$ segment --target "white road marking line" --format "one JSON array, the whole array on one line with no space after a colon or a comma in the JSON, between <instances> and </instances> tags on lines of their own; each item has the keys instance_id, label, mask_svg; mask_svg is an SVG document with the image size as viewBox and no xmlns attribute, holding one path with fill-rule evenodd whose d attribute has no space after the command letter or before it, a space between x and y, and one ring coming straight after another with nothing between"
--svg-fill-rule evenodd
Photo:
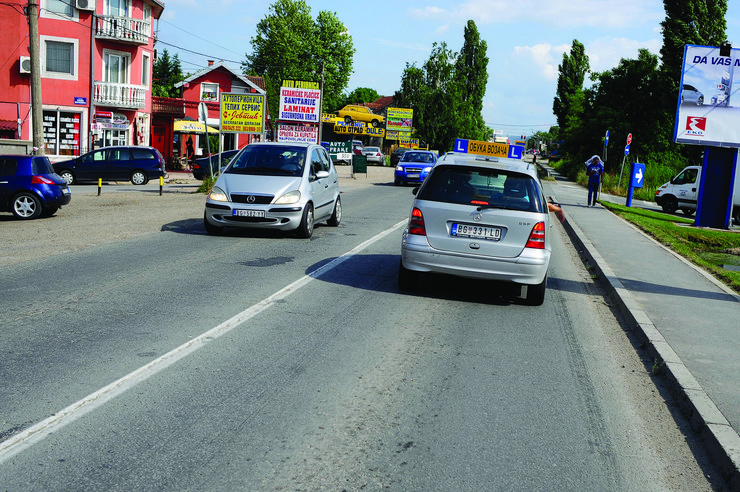
<instances>
[{"instance_id":1,"label":"white road marking line","mask_svg":"<svg viewBox=\"0 0 740 492\"><path fill-rule=\"evenodd\" d=\"M250 307L226 321L125 376L93 393L12 437L0 444L0 464L47 437L52 432L57 431L160 372L214 340L225 334L270 307L277 301L285 298L357 254L374 243L408 223L406 219L357 246L348 252L304 276L258 303Z\"/></svg>"}]
</instances>

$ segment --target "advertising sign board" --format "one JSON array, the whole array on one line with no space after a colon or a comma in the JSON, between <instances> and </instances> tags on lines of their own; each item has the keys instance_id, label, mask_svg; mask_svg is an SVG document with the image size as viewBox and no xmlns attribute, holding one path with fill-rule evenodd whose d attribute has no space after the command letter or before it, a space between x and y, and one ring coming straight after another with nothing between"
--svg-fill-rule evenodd
<instances>
[{"instance_id":1,"label":"advertising sign board","mask_svg":"<svg viewBox=\"0 0 740 492\"><path fill-rule=\"evenodd\" d=\"M387 108L386 125L386 130L395 130L393 131L408 133L412 131L413 113L413 109L399 108Z\"/></svg>"},{"instance_id":2,"label":"advertising sign board","mask_svg":"<svg viewBox=\"0 0 740 492\"><path fill-rule=\"evenodd\" d=\"M320 123L320 109L321 93L318 82L284 80L280 89L279 106L279 120L288 121L293 121L305 123Z\"/></svg>"},{"instance_id":3,"label":"advertising sign board","mask_svg":"<svg viewBox=\"0 0 740 492\"><path fill-rule=\"evenodd\" d=\"M318 138L318 126L289 125L285 124L280 124L278 132L278 142L303 143L316 143Z\"/></svg>"},{"instance_id":4,"label":"advertising sign board","mask_svg":"<svg viewBox=\"0 0 740 492\"><path fill-rule=\"evenodd\" d=\"M261 94L223 93L221 96L220 111L221 121L221 131L226 132L260 134L264 132L265 106L265 96Z\"/></svg>"},{"instance_id":5,"label":"advertising sign board","mask_svg":"<svg viewBox=\"0 0 740 492\"><path fill-rule=\"evenodd\" d=\"M674 131L674 141L678 143L720 147L740 147L740 101L731 100L732 86L740 87L740 49L732 49L729 56L720 56L718 47L686 45L684 51L684 58Z\"/></svg>"},{"instance_id":6,"label":"advertising sign board","mask_svg":"<svg viewBox=\"0 0 740 492\"><path fill-rule=\"evenodd\" d=\"M328 151L332 159L336 161L340 161L347 162L351 161L353 155L352 152L352 142L348 140L349 141L333 142L326 142Z\"/></svg>"}]
</instances>

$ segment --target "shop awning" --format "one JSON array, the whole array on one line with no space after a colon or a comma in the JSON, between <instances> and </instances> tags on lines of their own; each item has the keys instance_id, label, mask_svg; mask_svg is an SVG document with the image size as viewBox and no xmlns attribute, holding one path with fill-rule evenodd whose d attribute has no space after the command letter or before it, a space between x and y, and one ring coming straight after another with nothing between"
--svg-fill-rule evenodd
<instances>
[{"instance_id":1,"label":"shop awning","mask_svg":"<svg viewBox=\"0 0 740 492\"><path fill-rule=\"evenodd\" d=\"M18 125L17 121L5 120L0 120L0 130L11 131L15 131L18 129Z\"/></svg>"},{"instance_id":2,"label":"shop awning","mask_svg":"<svg viewBox=\"0 0 740 492\"><path fill-rule=\"evenodd\" d=\"M178 133L205 133L206 129L206 125L200 122L195 121L179 120L174 121L174 132ZM218 129L208 126L208 133L218 133Z\"/></svg>"}]
</instances>

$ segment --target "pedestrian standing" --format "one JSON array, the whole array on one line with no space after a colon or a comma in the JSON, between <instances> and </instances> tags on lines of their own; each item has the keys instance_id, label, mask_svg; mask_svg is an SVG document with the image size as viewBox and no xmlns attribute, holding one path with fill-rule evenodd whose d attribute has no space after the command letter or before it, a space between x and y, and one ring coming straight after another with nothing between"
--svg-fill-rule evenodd
<instances>
[{"instance_id":1,"label":"pedestrian standing","mask_svg":"<svg viewBox=\"0 0 740 492\"><path fill-rule=\"evenodd\" d=\"M590 159L586 161L586 173L588 177L588 206L592 207L596 205L600 185L603 179L604 171L604 164L598 155L594 155Z\"/></svg>"}]
</instances>

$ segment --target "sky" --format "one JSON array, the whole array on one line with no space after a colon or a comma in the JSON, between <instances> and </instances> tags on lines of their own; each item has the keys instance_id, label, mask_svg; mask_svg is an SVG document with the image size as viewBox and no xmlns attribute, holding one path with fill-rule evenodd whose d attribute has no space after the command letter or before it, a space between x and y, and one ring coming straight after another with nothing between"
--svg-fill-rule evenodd
<instances>
[{"instance_id":1,"label":"sky","mask_svg":"<svg viewBox=\"0 0 740 492\"><path fill-rule=\"evenodd\" d=\"M407 64L422 65L429 57L434 43L446 43L448 48L457 52L463 47L465 23L472 18L488 48L488 82L482 112L487 126L508 136L531 135L537 131L546 131L557 122L552 109L557 84L558 66L576 39L585 46L592 71L600 72L617 67L621 58L634 59L642 47L659 56L662 39L660 23L666 18L662 0L479 0L438 2L423 0L357 2L351 1L306 0L314 20L320 11L331 11L344 23L352 37L356 53L347 92L363 86L375 89L380 95L391 96L399 89L402 75ZM273 0L165 0L165 9L158 22L158 50L167 49L170 55L178 54L184 73L193 73L208 66L208 60L223 61L238 71L247 54L252 52L251 39L256 35L256 24L268 14ZM740 49L740 2L730 0L726 17L728 41Z\"/></svg>"}]
</instances>

